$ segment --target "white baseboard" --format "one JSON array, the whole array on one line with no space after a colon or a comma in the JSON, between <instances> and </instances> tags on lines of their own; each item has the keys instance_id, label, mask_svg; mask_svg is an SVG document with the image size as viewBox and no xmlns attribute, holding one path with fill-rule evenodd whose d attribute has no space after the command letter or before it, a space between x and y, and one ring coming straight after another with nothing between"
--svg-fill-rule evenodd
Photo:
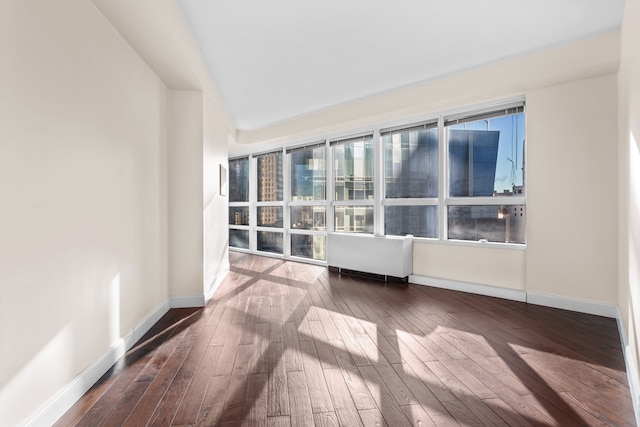
<instances>
[{"instance_id":1,"label":"white baseboard","mask_svg":"<svg viewBox=\"0 0 640 427\"><path fill-rule=\"evenodd\" d=\"M546 294L531 292L527 292L527 303L562 309L612 318L618 318L618 309L616 305L607 304L591 301Z\"/></svg>"},{"instance_id":2,"label":"white baseboard","mask_svg":"<svg viewBox=\"0 0 640 427\"><path fill-rule=\"evenodd\" d=\"M215 280L210 284L208 292L206 292L205 297L205 303L210 300L230 270L230 263L226 262L222 267L217 275Z\"/></svg>"},{"instance_id":3,"label":"white baseboard","mask_svg":"<svg viewBox=\"0 0 640 427\"><path fill-rule=\"evenodd\" d=\"M618 309L616 305L607 304L591 301L546 294L525 291L464 282L413 275L411 275L408 282L412 283L488 296L495 297L550 307L590 314L613 318L618 318Z\"/></svg>"},{"instance_id":4,"label":"white baseboard","mask_svg":"<svg viewBox=\"0 0 640 427\"><path fill-rule=\"evenodd\" d=\"M140 340L151 328L154 324L158 322L169 310L171 308L169 299L167 299L146 316L133 330L124 336L126 347L127 351L132 348L134 344Z\"/></svg>"},{"instance_id":5,"label":"white baseboard","mask_svg":"<svg viewBox=\"0 0 640 427\"><path fill-rule=\"evenodd\" d=\"M31 427L51 426L83 396L146 332L169 310L171 302L167 299L146 316L143 320L128 333L114 343L104 355L84 370L65 387L52 398L38 409L24 424Z\"/></svg>"},{"instance_id":6,"label":"white baseboard","mask_svg":"<svg viewBox=\"0 0 640 427\"><path fill-rule=\"evenodd\" d=\"M205 305L205 295L195 295L193 296L178 296L170 297L170 308L181 308L204 307Z\"/></svg>"},{"instance_id":7,"label":"white baseboard","mask_svg":"<svg viewBox=\"0 0 640 427\"><path fill-rule=\"evenodd\" d=\"M524 302L526 301L526 292L522 290L503 288L485 285L462 282L415 275L409 275L409 282L417 284L470 293Z\"/></svg>"},{"instance_id":8,"label":"white baseboard","mask_svg":"<svg viewBox=\"0 0 640 427\"><path fill-rule=\"evenodd\" d=\"M627 337L626 331L623 325L621 316L618 309L616 317L625 363L630 392L636 420L636 425L640 426L640 384L639 379L640 374L626 337Z\"/></svg>"}]
</instances>

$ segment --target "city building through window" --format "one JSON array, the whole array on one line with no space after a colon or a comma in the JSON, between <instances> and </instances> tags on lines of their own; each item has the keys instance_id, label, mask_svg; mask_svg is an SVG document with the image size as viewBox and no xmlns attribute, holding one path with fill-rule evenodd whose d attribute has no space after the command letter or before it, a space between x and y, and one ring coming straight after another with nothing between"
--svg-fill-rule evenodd
<instances>
[{"instance_id":1,"label":"city building through window","mask_svg":"<svg viewBox=\"0 0 640 427\"><path fill-rule=\"evenodd\" d=\"M445 118L444 123L446 130L448 144L449 196L446 200L447 210L447 235L449 239L515 243L525 243L525 217L524 145L525 141L524 124L524 106L516 106L478 114L460 117ZM509 214L514 209L523 214L517 217Z\"/></svg>"},{"instance_id":2,"label":"city building through window","mask_svg":"<svg viewBox=\"0 0 640 427\"><path fill-rule=\"evenodd\" d=\"M250 172L249 168L250 162L249 157L241 157L243 158L230 159L228 168L229 178L228 184L229 204L229 246L237 248L250 249L250 209L249 202L250 198L249 189L249 184Z\"/></svg>"},{"instance_id":3,"label":"city building through window","mask_svg":"<svg viewBox=\"0 0 640 427\"><path fill-rule=\"evenodd\" d=\"M417 237L438 238L438 199L439 189L438 164L439 160L438 121L433 120L425 123L380 131L384 158L384 226L385 234L398 236L411 235Z\"/></svg>"},{"instance_id":4,"label":"city building through window","mask_svg":"<svg viewBox=\"0 0 640 427\"><path fill-rule=\"evenodd\" d=\"M291 179L291 193L289 203L289 212L290 252L291 256L324 261L326 257L326 213L327 209L326 142L322 141L309 145L287 150L288 161Z\"/></svg>"}]
</instances>

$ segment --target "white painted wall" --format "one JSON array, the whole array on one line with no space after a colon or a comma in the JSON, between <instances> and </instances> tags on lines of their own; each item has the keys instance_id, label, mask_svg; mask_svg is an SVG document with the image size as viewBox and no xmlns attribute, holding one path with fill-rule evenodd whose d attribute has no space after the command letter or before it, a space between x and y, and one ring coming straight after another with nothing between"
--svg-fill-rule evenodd
<instances>
[{"instance_id":1,"label":"white painted wall","mask_svg":"<svg viewBox=\"0 0 640 427\"><path fill-rule=\"evenodd\" d=\"M203 93L198 91L169 90L168 99L169 110L168 117L168 128L169 213L169 276L170 292L173 297L190 298L200 298L203 303L203 275L203 195Z\"/></svg>"},{"instance_id":2,"label":"white painted wall","mask_svg":"<svg viewBox=\"0 0 640 427\"><path fill-rule=\"evenodd\" d=\"M619 185L620 192L619 215L620 220L619 235L619 297L618 301L626 343L625 351L628 366L635 375L631 380L634 402L640 408L640 378L638 377L640 332L640 54L637 47L640 39L640 0L627 0L621 34L621 63L618 79L619 101Z\"/></svg>"},{"instance_id":3,"label":"white painted wall","mask_svg":"<svg viewBox=\"0 0 640 427\"><path fill-rule=\"evenodd\" d=\"M485 243L486 247L452 244L440 244L421 242L414 242L413 250L414 254L413 273L415 275L446 280L520 290L526 290L526 252L522 250L505 249L501 247Z\"/></svg>"},{"instance_id":4,"label":"white painted wall","mask_svg":"<svg viewBox=\"0 0 640 427\"><path fill-rule=\"evenodd\" d=\"M615 75L607 75L540 89L527 93L527 251L527 292L560 296L615 305L617 300L617 267L617 235L618 219L616 210L618 202L617 183L617 92Z\"/></svg>"},{"instance_id":5,"label":"white painted wall","mask_svg":"<svg viewBox=\"0 0 640 427\"><path fill-rule=\"evenodd\" d=\"M2 425L18 426L83 370L107 352L110 347L168 297L166 242L167 229L165 152L167 101L165 86L133 50L87 0L39 1L3 1L0 13L0 415Z\"/></svg>"},{"instance_id":6,"label":"white painted wall","mask_svg":"<svg viewBox=\"0 0 640 427\"><path fill-rule=\"evenodd\" d=\"M228 160L227 148L229 136L217 112L201 91L169 90L169 148L168 152L169 186L169 273L170 293L175 306L187 306L202 305L214 286L228 270L228 196L220 194L220 164L227 168Z\"/></svg>"},{"instance_id":7,"label":"white painted wall","mask_svg":"<svg viewBox=\"0 0 640 427\"><path fill-rule=\"evenodd\" d=\"M228 171L228 145L230 137L226 131L222 120L211 102L206 97L203 106L204 113L202 158L203 168L203 177L204 241L204 294L209 297L214 289L220 282L229 268L228 251L228 194L221 194L220 181L220 165ZM225 178L229 179L227 171Z\"/></svg>"}]
</instances>

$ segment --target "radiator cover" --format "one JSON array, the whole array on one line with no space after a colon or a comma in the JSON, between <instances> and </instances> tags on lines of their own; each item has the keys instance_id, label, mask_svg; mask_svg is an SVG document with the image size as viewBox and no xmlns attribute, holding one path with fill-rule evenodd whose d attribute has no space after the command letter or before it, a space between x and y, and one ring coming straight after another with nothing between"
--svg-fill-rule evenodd
<instances>
[{"instance_id":1,"label":"radiator cover","mask_svg":"<svg viewBox=\"0 0 640 427\"><path fill-rule=\"evenodd\" d=\"M413 255L413 236L379 236L356 234L334 233L328 233L327 242L327 263L330 269L334 269L365 273L404 279L413 273L412 263Z\"/></svg>"}]
</instances>

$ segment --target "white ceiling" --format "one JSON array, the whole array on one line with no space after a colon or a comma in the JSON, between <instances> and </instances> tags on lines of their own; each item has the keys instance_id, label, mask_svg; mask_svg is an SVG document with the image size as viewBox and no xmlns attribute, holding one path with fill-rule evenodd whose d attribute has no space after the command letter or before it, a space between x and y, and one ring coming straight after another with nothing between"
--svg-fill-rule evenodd
<instances>
[{"instance_id":1,"label":"white ceiling","mask_svg":"<svg viewBox=\"0 0 640 427\"><path fill-rule=\"evenodd\" d=\"M257 129L281 121L466 69L574 41L619 28L625 0L364 0L177 0L237 128L243 130Z\"/></svg>"}]
</instances>

